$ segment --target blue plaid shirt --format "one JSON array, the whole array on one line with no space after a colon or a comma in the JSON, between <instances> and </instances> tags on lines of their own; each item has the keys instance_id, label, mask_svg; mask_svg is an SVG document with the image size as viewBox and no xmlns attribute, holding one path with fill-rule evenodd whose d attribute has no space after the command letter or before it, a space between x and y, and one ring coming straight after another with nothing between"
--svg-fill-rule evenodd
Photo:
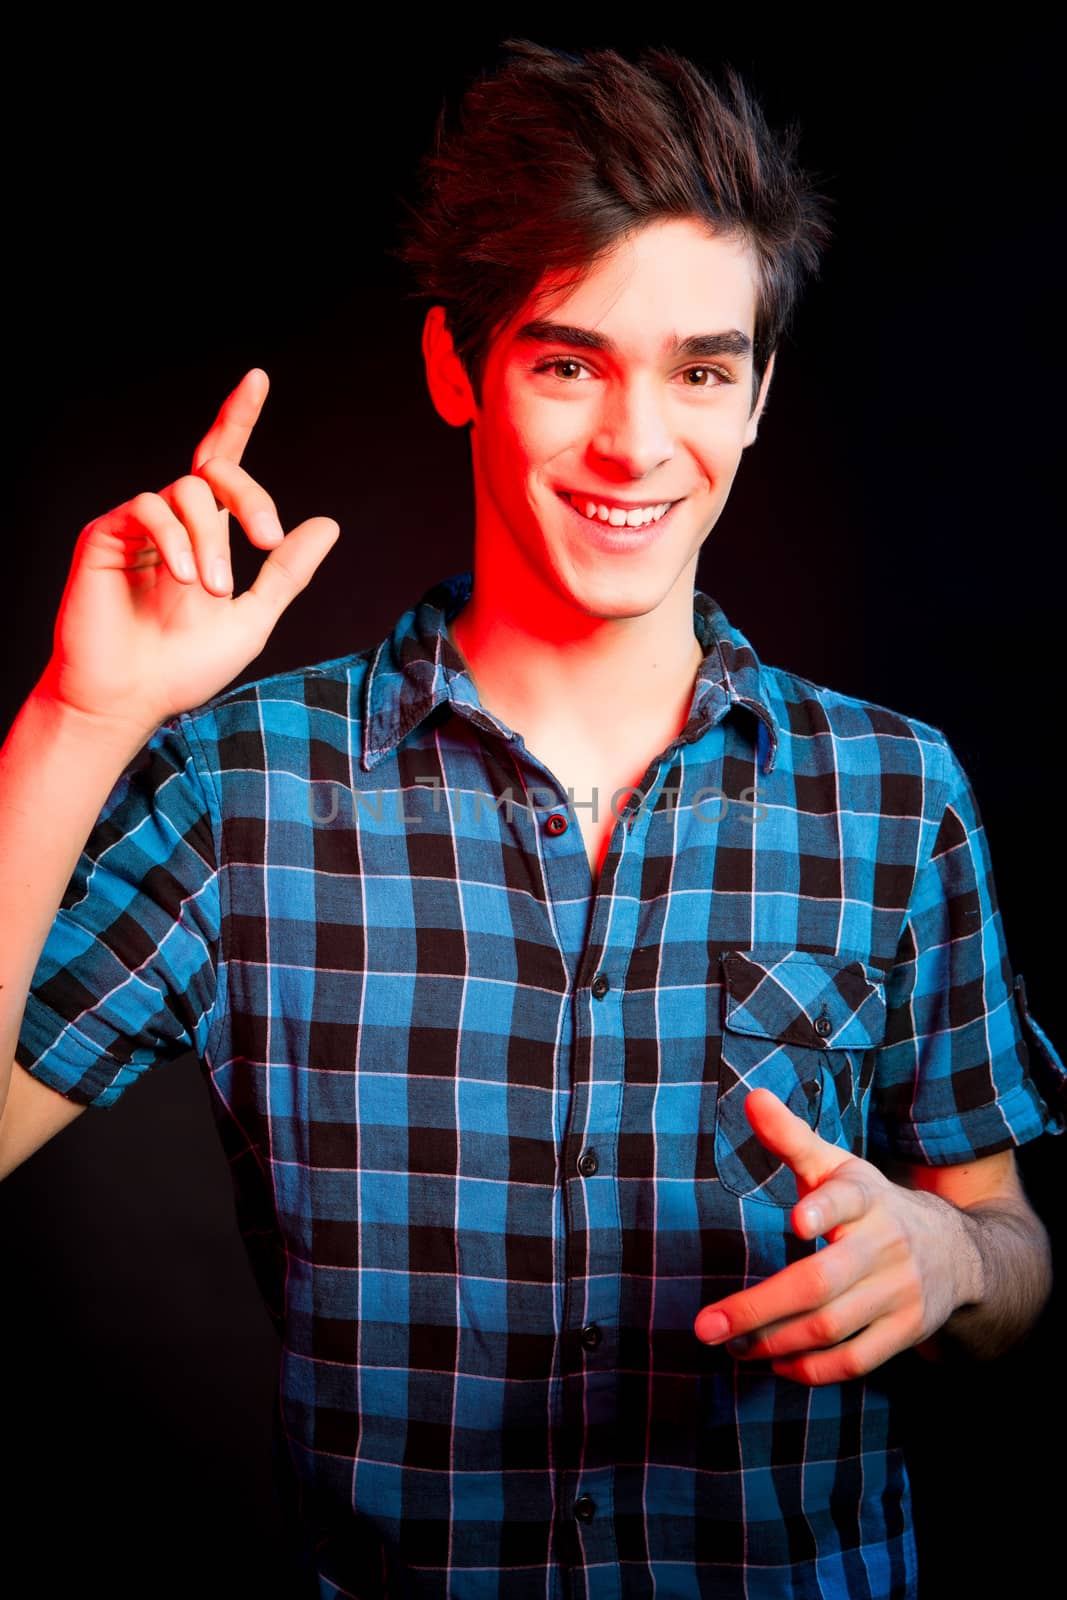
<instances>
[{"instance_id":1,"label":"blue plaid shirt","mask_svg":"<svg viewBox=\"0 0 1067 1600\"><path fill-rule=\"evenodd\" d=\"M969 782L939 729L765 665L708 595L694 594L694 628L705 649L685 726L624 797L597 885L563 785L485 706L445 628L472 591L468 572L435 584L378 647L241 686L163 724L118 781L82 854L37 967L16 1054L23 1067L77 1102L107 1108L147 1070L192 1048L199 1052L234 1181L240 1227L282 1344L277 1424L306 1536L308 1592L323 1596L608 1600L612 1597L906 1597L916 1593L910 1495L885 1367L864 1379L813 1389L697 1341L696 1312L820 1246L790 1232L795 1179L753 1139L742 1105L749 1088L767 1085L829 1139L858 1154L951 1165L1062 1129L1067 1073L1010 970L984 835Z\"/></svg>"}]
</instances>

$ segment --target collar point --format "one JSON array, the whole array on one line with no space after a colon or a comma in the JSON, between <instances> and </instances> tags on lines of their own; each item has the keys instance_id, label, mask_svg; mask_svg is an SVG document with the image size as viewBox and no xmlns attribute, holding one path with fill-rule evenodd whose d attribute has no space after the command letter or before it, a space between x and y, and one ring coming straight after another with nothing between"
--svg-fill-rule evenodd
<instances>
[{"instance_id":1,"label":"collar point","mask_svg":"<svg viewBox=\"0 0 1067 1600\"><path fill-rule=\"evenodd\" d=\"M360 759L360 766L364 772L370 772L389 754L389 747L384 745L374 745L365 743Z\"/></svg>"}]
</instances>

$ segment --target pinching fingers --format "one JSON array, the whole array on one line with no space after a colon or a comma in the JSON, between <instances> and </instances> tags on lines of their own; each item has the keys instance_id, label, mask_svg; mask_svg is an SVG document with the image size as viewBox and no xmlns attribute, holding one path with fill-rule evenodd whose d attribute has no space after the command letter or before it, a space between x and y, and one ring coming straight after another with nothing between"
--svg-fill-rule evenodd
<instances>
[{"instance_id":1,"label":"pinching fingers","mask_svg":"<svg viewBox=\"0 0 1067 1600\"><path fill-rule=\"evenodd\" d=\"M262 547L274 547L282 541L284 533L273 499L252 476L235 462L223 456L208 458L197 468L197 475L209 485L221 508L231 512L236 516L252 542Z\"/></svg>"}]
</instances>

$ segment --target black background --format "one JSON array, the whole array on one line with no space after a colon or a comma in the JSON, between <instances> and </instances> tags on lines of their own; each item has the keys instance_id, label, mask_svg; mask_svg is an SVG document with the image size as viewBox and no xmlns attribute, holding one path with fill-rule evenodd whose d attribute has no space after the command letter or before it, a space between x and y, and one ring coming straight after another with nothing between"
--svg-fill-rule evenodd
<instances>
[{"instance_id":1,"label":"black background","mask_svg":"<svg viewBox=\"0 0 1067 1600\"><path fill-rule=\"evenodd\" d=\"M753 7L753 21L631 33L568 9L565 26L543 12L505 11L489 29L404 16L361 32L307 10L276 29L252 12L220 38L215 14L177 11L151 38L100 20L33 41L8 67L28 109L7 123L5 201L9 230L5 373L10 404L3 550L9 584L0 709L5 729L44 668L75 538L90 517L181 474L222 398L252 364L267 368L273 389L244 463L274 494L287 527L317 512L338 518L342 538L237 683L373 644L433 580L471 564L472 505L466 439L438 421L425 390L419 348L422 312L388 250L437 110L511 33L562 46L670 44L712 68L731 60L760 94L773 125L800 120L803 158L835 201L835 241L780 354L768 410L697 574L766 660L942 727L970 774L985 819L1014 970L1024 972L1034 1013L1061 1048L1063 846L1053 768L1062 606L1051 470L1055 363L1052 116L1059 95L1049 38L1025 28L934 37L918 20L869 12L862 39L809 16L786 27ZM268 1595L274 1556L267 1445L278 1347L236 1236L226 1170L194 1058L152 1075L107 1115L91 1110L2 1185L5 1560L33 1572L33 1593ZM1025 1582L1019 1556L1049 1527L1058 1496L1036 1453L1061 1441L1059 1292L1032 1338L997 1364L957 1374L901 1358L925 1600L957 1591L994 1595ZM1023 1181L1061 1251L1060 1140L1044 1138L1019 1151ZM263 559L234 532L238 590Z\"/></svg>"}]
</instances>

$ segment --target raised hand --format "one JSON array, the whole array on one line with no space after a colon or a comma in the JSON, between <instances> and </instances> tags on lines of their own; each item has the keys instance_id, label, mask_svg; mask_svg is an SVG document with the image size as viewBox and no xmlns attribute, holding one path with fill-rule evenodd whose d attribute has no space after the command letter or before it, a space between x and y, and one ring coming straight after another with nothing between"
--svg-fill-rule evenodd
<instances>
[{"instance_id":1,"label":"raised hand","mask_svg":"<svg viewBox=\"0 0 1067 1600\"><path fill-rule=\"evenodd\" d=\"M193 470L156 493L142 493L88 524L80 534L54 629L53 654L37 688L58 704L100 722L151 731L170 716L208 700L226 686L262 650L281 613L308 582L339 534L337 522L325 517L310 518L285 535L270 495L239 465L267 395L269 380L261 369L251 369L231 393L193 455ZM248 591L235 597L230 559L229 515L232 511L252 544L270 552Z\"/></svg>"},{"instance_id":2,"label":"raised hand","mask_svg":"<svg viewBox=\"0 0 1067 1600\"><path fill-rule=\"evenodd\" d=\"M814 1386L862 1376L901 1351L929 1338L959 1307L978 1299L982 1263L958 1208L935 1194L899 1186L872 1164L828 1143L767 1089L752 1090L745 1101L746 1116L761 1142L784 1160L795 1173L801 1198L791 1214L794 1231L802 1238L826 1237L830 1243L754 1286L702 1308L693 1324L697 1337L710 1344L722 1343L737 1358L770 1359L774 1372Z\"/></svg>"}]
</instances>

